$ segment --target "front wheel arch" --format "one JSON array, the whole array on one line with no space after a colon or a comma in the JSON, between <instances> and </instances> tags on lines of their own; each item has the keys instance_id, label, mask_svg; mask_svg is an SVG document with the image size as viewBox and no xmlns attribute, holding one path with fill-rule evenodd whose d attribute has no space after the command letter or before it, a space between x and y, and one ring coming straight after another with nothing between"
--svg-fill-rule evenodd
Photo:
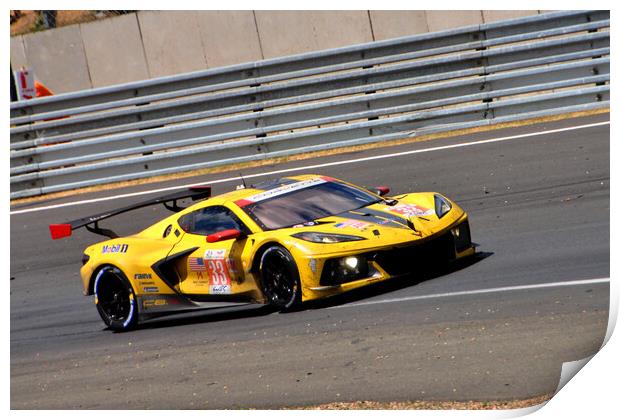
<instances>
[{"instance_id":1,"label":"front wheel arch","mask_svg":"<svg viewBox=\"0 0 620 420\"><path fill-rule=\"evenodd\" d=\"M298 267L294 257L287 248L279 244L272 244L265 248L258 259L259 263L257 274L261 291L267 303L281 311L289 311L298 307L301 302L301 280Z\"/></svg>"},{"instance_id":2,"label":"front wheel arch","mask_svg":"<svg viewBox=\"0 0 620 420\"><path fill-rule=\"evenodd\" d=\"M280 246L286 248L284 245L275 241L270 241L261 245L257 251L256 251L252 260L252 265L250 271L258 281L259 278L259 271L260 261L264 252L268 249L273 246Z\"/></svg>"}]
</instances>

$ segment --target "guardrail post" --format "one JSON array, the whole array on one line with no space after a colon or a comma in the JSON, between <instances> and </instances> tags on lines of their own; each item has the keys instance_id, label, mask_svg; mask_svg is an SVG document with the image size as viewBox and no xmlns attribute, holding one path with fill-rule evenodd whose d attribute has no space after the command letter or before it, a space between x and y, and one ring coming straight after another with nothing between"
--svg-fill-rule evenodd
<instances>
[{"instance_id":1,"label":"guardrail post","mask_svg":"<svg viewBox=\"0 0 620 420\"><path fill-rule=\"evenodd\" d=\"M21 182L13 183L10 184L10 193L13 194L13 193L25 190L39 190L45 186L44 179L38 178L33 180ZM14 158L11 158L11 167L15 167L25 165L36 165L41 162L39 156L35 155L34 156L30 156Z\"/></svg>"},{"instance_id":2,"label":"guardrail post","mask_svg":"<svg viewBox=\"0 0 620 420\"><path fill-rule=\"evenodd\" d=\"M373 106L371 101L366 101L365 105L367 110L372 110ZM368 77L362 78L362 83L367 86L370 82ZM365 90L364 93L366 95L371 95L377 92L374 90ZM372 128L368 128L368 136L371 137L374 135ZM362 50L360 60L364 60L366 57L365 51ZM367 118L367 121L377 120L380 118L377 116ZM362 69L371 69L375 67L372 64L367 66L363 66Z\"/></svg>"},{"instance_id":3,"label":"guardrail post","mask_svg":"<svg viewBox=\"0 0 620 420\"><path fill-rule=\"evenodd\" d=\"M491 82L487 81L488 72L487 67L488 69L489 62L488 58L489 57L485 56L480 59L478 63L483 69L482 73L480 75L483 79L483 80L479 88L480 92L491 92L493 89ZM482 113L482 118L484 119L491 120L495 118L495 116L493 108L486 108ZM487 34L485 29L480 29L476 35L477 41L483 42L487 40ZM489 95L489 97L482 99L482 103L487 104L493 102L493 97ZM487 47L483 46L476 49L484 54L485 51L488 51Z\"/></svg>"}]
</instances>

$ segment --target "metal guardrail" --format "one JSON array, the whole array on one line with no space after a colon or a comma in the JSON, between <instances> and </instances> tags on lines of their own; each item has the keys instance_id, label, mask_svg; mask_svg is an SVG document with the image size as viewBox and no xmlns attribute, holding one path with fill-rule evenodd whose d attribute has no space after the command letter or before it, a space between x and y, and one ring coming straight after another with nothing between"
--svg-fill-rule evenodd
<instances>
[{"instance_id":1,"label":"metal guardrail","mask_svg":"<svg viewBox=\"0 0 620 420\"><path fill-rule=\"evenodd\" d=\"M532 116L609 106L609 11L571 11L552 13L310 53L53 96L11 104L11 199L88 186L315 151L521 119Z\"/></svg>"}]
</instances>

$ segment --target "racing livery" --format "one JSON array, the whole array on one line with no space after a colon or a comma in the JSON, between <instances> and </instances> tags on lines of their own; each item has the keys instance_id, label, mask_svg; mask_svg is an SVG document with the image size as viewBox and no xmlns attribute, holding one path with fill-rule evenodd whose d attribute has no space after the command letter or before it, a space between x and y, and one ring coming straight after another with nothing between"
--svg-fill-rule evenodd
<instances>
[{"instance_id":1,"label":"racing livery","mask_svg":"<svg viewBox=\"0 0 620 420\"><path fill-rule=\"evenodd\" d=\"M212 197L210 187L196 187L126 207L62 224L49 225L53 240L69 236L74 229L85 227L90 231L111 238L85 248L81 273L84 295L94 295L96 306L105 324L113 330L129 330L143 320L175 312L256 303L271 305L281 310L287 310L303 302L327 297L417 271L422 266L445 263L474 254L467 215L458 205L439 193L411 193L388 197L388 187L363 188L330 177L317 175L299 175L272 180ZM134 235L119 238L112 230L99 227L99 222L121 213L161 203L175 213ZM177 204L184 199L199 201L187 208Z\"/></svg>"}]
</instances>

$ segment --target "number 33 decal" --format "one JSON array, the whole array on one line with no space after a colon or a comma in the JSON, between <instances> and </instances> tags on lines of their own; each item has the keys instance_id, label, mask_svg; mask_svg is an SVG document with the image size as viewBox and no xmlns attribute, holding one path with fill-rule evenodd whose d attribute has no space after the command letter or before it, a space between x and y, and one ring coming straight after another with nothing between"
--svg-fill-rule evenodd
<instances>
[{"instance_id":1,"label":"number 33 decal","mask_svg":"<svg viewBox=\"0 0 620 420\"><path fill-rule=\"evenodd\" d=\"M208 273L211 285L226 285L230 284L230 278L227 269L225 265L225 260L221 259L215 260L208 260L207 265Z\"/></svg>"}]
</instances>

